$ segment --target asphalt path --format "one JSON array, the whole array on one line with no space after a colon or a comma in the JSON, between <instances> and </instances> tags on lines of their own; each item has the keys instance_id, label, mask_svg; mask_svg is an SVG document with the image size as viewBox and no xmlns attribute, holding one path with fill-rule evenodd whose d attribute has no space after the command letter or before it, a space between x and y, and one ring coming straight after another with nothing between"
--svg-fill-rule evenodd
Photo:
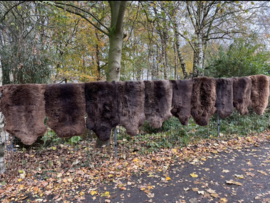
<instances>
[{"instance_id":1,"label":"asphalt path","mask_svg":"<svg viewBox=\"0 0 270 203\"><path fill-rule=\"evenodd\" d=\"M171 179L167 181L163 173L150 177L147 173L140 176L133 176L130 180L122 182L122 187L114 183L107 185L100 186L100 193L107 191L110 193L110 197L97 197L87 194L82 202L110 202L114 203L119 202L137 203L144 202L171 202L175 203L188 202L192 203L203 202L227 202L231 203L252 202L270 202L270 148L270 142L265 142L256 147L245 148L240 150L232 150L229 152L222 152L209 157L205 162L189 163L171 166L166 176Z\"/></svg>"}]
</instances>

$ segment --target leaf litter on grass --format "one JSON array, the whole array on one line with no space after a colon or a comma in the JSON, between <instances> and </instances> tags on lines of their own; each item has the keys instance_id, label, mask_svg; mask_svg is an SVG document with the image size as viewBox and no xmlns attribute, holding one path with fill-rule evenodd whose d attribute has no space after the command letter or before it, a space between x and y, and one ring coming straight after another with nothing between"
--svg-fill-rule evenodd
<instances>
[{"instance_id":1,"label":"leaf litter on grass","mask_svg":"<svg viewBox=\"0 0 270 203\"><path fill-rule=\"evenodd\" d=\"M13 152L8 151L6 154L6 160L7 170L6 174L1 176L0 198L2 202L19 201L31 196L37 199L46 199L46 196L53 195L57 200L62 199L73 199L82 200L88 194L94 197L98 196L103 197L110 198L110 191L101 192L98 185L112 182L124 191L127 185L122 183L123 179L130 180L131 176L135 174L139 175L143 173L148 173L150 177L158 177L157 173L162 173L166 174L171 165L187 162L198 166L210 158L217 158L220 152L230 153L233 150L239 150L246 147L251 146L270 139L270 135L265 132L258 135L239 139L238 135L232 136L228 139L224 135L221 140L211 139L201 140L182 148L164 149L160 149L155 152L138 153L132 150L138 146L124 142L120 143L118 147L119 159L114 158L114 148L97 150L99 149L94 149L94 143L81 142L76 148L62 144L38 151L34 150ZM146 186L143 191L147 194L149 198L155 197L151 190L156 186ZM232 180L227 180L226 183L241 186L242 183ZM220 197L217 193L208 191L212 197L216 198ZM165 174L164 182L172 181L169 176ZM195 179L200 176L196 173L191 173L190 176ZM201 195L207 194L202 190L195 191ZM242 179L243 175L235 174L235 178ZM86 190L78 192L78 188L89 188ZM267 175L265 171L257 171L262 174ZM227 173L230 171L224 168L223 173ZM249 172L245 175L253 175ZM189 191L188 187L183 190ZM222 201L226 202L224 198Z\"/></svg>"}]
</instances>

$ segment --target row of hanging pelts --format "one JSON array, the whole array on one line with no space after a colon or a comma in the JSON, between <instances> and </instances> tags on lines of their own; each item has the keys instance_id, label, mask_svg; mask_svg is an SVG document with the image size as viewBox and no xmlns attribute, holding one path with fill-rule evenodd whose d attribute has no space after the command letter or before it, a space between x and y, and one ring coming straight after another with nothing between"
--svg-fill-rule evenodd
<instances>
[{"instance_id":1,"label":"row of hanging pelts","mask_svg":"<svg viewBox=\"0 0 270 203\"><path fill-rule=\"evenodd\" d=\"M160 128L163 122L167 120L173 115L178 118L183 125L187 125L191 115L197 124L203 126L207 125L211 116L217 112L222 119L229 116L233 113L234 107L242 115L247 114L249 105L258 115L262 115L268 104L269 90L269 77L264 75L255 75L246 77L234 78L216 79L209 77L201 77L185 80L132 81L120 82L103 82L56 84L45 85L41 84L11 85L6 85L1 87L2 96L0 104L0 107L6 119L6 123L5 130L19 138L25 144L30 145L34 143L38 137L44 135L47 129L44 124L44 120L47 115L48 119L47 124L60 138L74 136L83 134L85 130L85 114L87 113L86 125L88 129L93 130L99 138L101 140L105 141L109 139L111 133L111 129L118 125L125 127L128 134L133 136L138 134L139 127L143 125L146 119L153 128Z\"/></svg>"}]
</instances>

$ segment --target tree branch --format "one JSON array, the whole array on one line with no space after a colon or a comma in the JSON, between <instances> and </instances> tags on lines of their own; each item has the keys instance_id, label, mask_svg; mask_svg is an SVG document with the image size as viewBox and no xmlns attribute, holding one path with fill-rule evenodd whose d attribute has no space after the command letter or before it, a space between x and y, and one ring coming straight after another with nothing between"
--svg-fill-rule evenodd
<instances>
[{"instance_id":1,"label":"tree branch","mask_svg":"<svg viewBox=\"0 0 270 203\"><path fill-rule=\"evenodd\" d=\"M194 21L192 17L192 15L190 9L189 4L190 3L186 2L188 13L194 28L196 28L195 22Z\"/></svg>"},{"instance_id":2,"label":"tree branch","mask_svg":"<svg viewBox=\"0 0 270 203\"><path fill-rule=\"evenodd\" d=\"M4 21L5 20L5 16L15 7L25 2L26 1L21 1L23 2L20 2L14 5L10 8L9 8L7 12L6 11L4 15L1 19L0 22Z\"/></svg>"},{"instance_id":3,"label":"tree branch","mask_svg":"<svg viewBox=\"0 0 270 203\"><path fill-rule=\"evenodd\" d=\"M106 35L109 36L109 34L103 30L93 23L86 17L84 15L77 12L73 11L69 9L66 9L66 11L67 11L81 17L91 24L92 25L97 29ZM63 10L66 8L62 8L64 7L58 5L54 5L48 4L49 5L54 6L58 8L61 8Z\"/></svg>"},{"instance_id":4,"label":"tree branch","mask_svg":"<svg viewBox=\"0 0 270 203\"><path fill-rule=\"evenodd\" d=\"M104 27L109 31L109 28L102 23L99 19L89 12L83 9L71 4L66 4L56 1L53 3L67 6L69 6L84 12L88 14L96 20L100 25Z\"/></svg>"},{"instance_id":5,"label":"tree branch","mask_svg":"<svg viewBox=\"0 0 270 203\"><path fill-rule=\"evenodd\" d=\"M118 14L116 26L116 32L121 32L122 30L123 22L124 14L126 9L127 1L121 1L121 2Z\"/></svg>"}]
</instances>

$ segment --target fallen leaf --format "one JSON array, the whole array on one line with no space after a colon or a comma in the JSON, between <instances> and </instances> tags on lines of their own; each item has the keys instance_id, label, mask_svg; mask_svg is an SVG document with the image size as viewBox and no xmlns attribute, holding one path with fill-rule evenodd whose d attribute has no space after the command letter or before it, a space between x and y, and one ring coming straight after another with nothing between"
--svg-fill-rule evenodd
<instances>
[{"instance_id":1,"label":"fallen leaf","mask_svg":"<svg viewBox=\"0 0 270 203\"><path fill-rule=\"evenodd\" d=\"M266 172L259 170L256 171L262 174L267 176L268 174Z\"/></svg>"},{"instance_id":2,"label":"fallen leaf","mask_svg":"<svg viewBox=\"0 0 270 203\"><path fill-rule=\"evenodd\" d=\"M190 176L194 178L198 177L198 175L194 173L191 173Z\"/></svg>"},{"instance_id":3,"label":"fallen leaf","mask_svg":"<svg viewBox=\"0 0 270 203\"><path fill-rule=\"evenodd\" d=\"M92 191L89 193L93 196L97 194L97 191Z\"/></svg>"},{"instance_id":4,"label":"fallen leaf","mask_svg":"<svg viewBox=\"0 0 270 203\"><path fill-rule=\"evenodd\" d=\"M167 176L166 179L167 181L171 180L171 178Z\"/></svg>"},{"instance_id":5,"label":"fallen leaf","mask_svg":"<svg viewBox=\"0 0 270 203\"><path fill-rule=\"evenodd\" d=\"M200 194L204 195L205 192L203 191L198 191L198 194Z\"/></svg>"},{"instance_id":6,"label":"fallen leaf","mask_svg":"<svg viewBox=\"0 0 270 203\"><path fill-rule=\"evenodd\" d=\"M222 171L223 173L227 173L231 171L223 169Z\"/></svg>"},{"instance_id":7,"label":"fallen leaf","mask_svg":"<svg viewBox=\"0 0 270 203\"><path fill-rule=\"evenodd\" d=\"M136 159L133 159L133 162L139 162L138 158L134 158Z\"/></svg>"},{"instance_id":8,"label":"fallen leaf","mask_svg":"<svg viewBox=\"0 0 270 203\"><path fill-rule=\"evenodd\" d=\"M234 174L234 176L240 179L244 179L244 176L242 175Z\"/></svg>"},{"instance_id":9,"label":"fallen leaf","mask_svg":"<svg viewBox=\"0 0 270 203\"><path fill-rule=\"evenodd\" d=\"M153 198L154 197L154 193L148 193L147 196L149 198Z\"/></svg>"},{"instance_id":10,"label":"fallen leaf","mask_svg":"<svg viewBox=\"0 0 270 203\"><path fill-rule=\"evenodd\" d=\"M240 186L242 186L242 184L238 182L231 180L225 182L228 184L232 184Z\"/></svg>"},{"instance_id":11,"label":"fallen leaf","mask_svg":"<svg viewBox=\"0 0 270 203\"><path fill-rule=\"evenodd\" d=\"M220 203L227 203L229 201L225 198L221 198L219 202Z\"/></svg>"},{"instance_id":12,"label":"fallen leaf","mask_svg":"<svg viewBox=\"0 0 270 203\"><path fill-rule=\"evenodd\" d=\"M198 191L200 189L196 188L192 188L193 191Z\"/></svg>"},{"instance_id":13,"label":"fallen leaf","mask_svg":"<svg viewBox=\"0 0 270 203\"><path fill-rule=\"evenodd\" d=\"M219 197L219 195L215 193L212 193L211 196L217 198Z\"/></svg>"},{"instance_id":14,"label":"fallen leaf","mask_svg":"<svg viewBox=\"0 0 270 203\"><path fill-rule=\"evenodd\" d=\"M250 172L246 172L247 177L248 176L252 176L252 177L256 175Z\"/></svg>"},{"instance_id":15,"label":"fallen leaf","mask_svg":"<svg viewBox=\"0 0 270 203\"><path fill-rule=\"evenodd\" d=\"M110 195L109 191L104 192L106 193L101 193L101 197L106 197L110 196Z\"/></svg>"},{"instance_id":16,"label":"fallen leaf","mask_svg":"<svg viewBox=\"0 0 270 203\"><path fill-rule=\"evenodd\" d=\"M207 192L211 194L214 193L216 193L216 191L211 189L208 189Z\"/></svg>"}]
</instances>

